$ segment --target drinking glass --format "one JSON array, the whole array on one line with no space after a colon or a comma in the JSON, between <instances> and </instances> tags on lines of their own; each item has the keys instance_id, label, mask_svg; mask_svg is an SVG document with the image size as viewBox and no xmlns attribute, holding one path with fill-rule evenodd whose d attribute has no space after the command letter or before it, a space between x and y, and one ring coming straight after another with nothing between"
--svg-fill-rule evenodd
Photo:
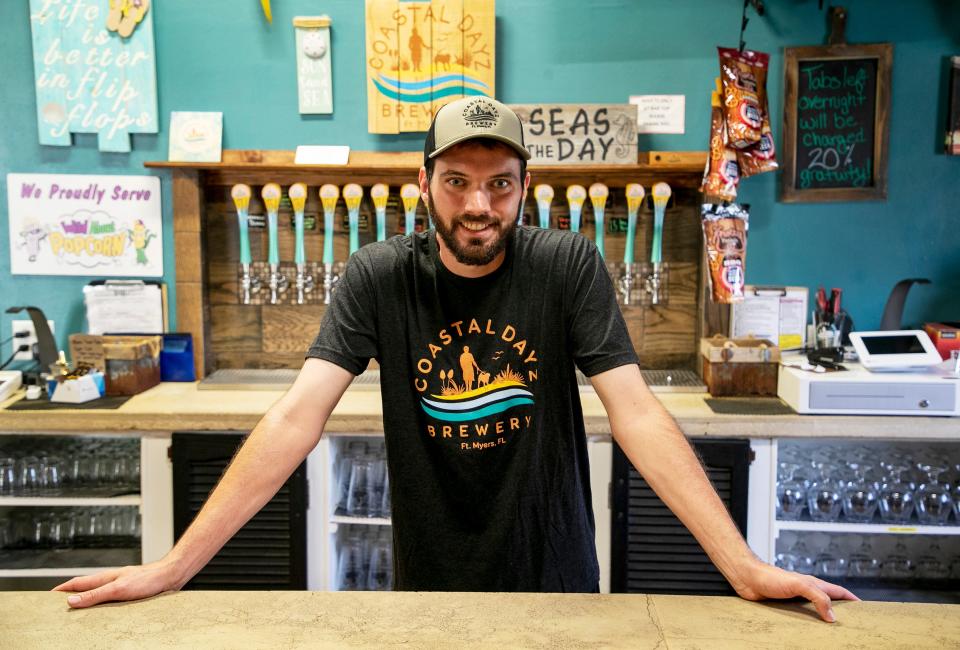
<instances>
[{"instance_id":1,"label":"drinking glass","mask_svg":"<svg viewBox=\"0 0 960 650\"><path fill-rule=\"evenodd\" d=\"M829 522L836 522L842 508L842 498L843 494L841 482L830 476L830 467L825 464L819 464L820 475L811 485L807 492L807 504L811 517L814 521Z\"/></svg>"},{"instance_id":2,"label":"drinking glass","mask_svg":"<svg viewBox=\"0 0 960 650\"><path fill-rule=\"evenodd\" d=\"M360 517L367 517L371 515L372 481L372 463L368 460L362 459L352 464L346 510L349 516Z\"/></svg>"},{"instance_id":3,"label":"drinking glass","mask_svg":"<svg viewBox=\"0 0 960 650\"><path fill-rule=\"evenodd\" d=\"M365 577L363 569L362 544L358 537L350 537L341 548L339 553L337 578L338 589L344 591L353 591L365 589Z\"/></svg>"},{"instance_id":4,"label":"drinking glass","mask_svg":"<svg viewBox=\"0 0 960 650\"><path fill-rule=\"evenodd\" d=\"M11 496L15 493L17 480L16 464L13 458L5 457L7 458L0 458L0 496Z\"/></svg>"},{"instance_id":5,"label":"drinking glass","mask_svg":"<svg viewBox=\"0 0 960 650\"><path fill-rule=\"evenodd\" d=\"M799 465L784 462L780 464L781 471L776 490L777 499L776 503L777 519L792 521L798 520L802 514L806 497L806 490L804 484L795 478L796 471L799 469Z\"/></svg>"},{"instance_id":6,"label":"drinking glass","mask_svg":"<svg viewBox=\"0 0 960 650\"><path fill-rule=\"evenodd\" d=\"M34 496L39 492L42 485L40 471L40 462L38 458L34 456L25 456L20 459L18 473L18 493L25 496Z\"/></svg>"},{"instance_id":7,"label":"drinking glass","mask_svg":"<svg viewBox=\"0 0 960 650\"><path fill-rule=\"evenodd\" d=\"M845 577L848 572L848 561L839 545L835 536L830 535L828 546L815 558L815 575L834 578Z\"/></svg>"},{"instance_id":8,"label":"drinking glass","mask_svg":"<svg viewBox=\"0 0 960 650\"><path fill-rule=\"evenodd\" d=\"M940 547L938 538L933 537L926 551L916 560L916 577L921 578L935 580L942 580L948 578L950 574L950 567L944 560L943 554Z\"/></svg>"},{"instance_id":9,"label":"drinking glass","mask_svg":"<svg viewBox=\"0 0 960 650\"><path fill-rule=\"evenodd\" d=\"M382 534L371 547L369 569L367 580L367 588L376 591L389 591L392 586L392 559L391 544Z\"/></svg>"},{"instance_id":10,"label":"drinking glass","mask_svg":"<svg viewBox=\"0 0 960 650\"><path fill-rule=\"evenodd\" d=\"M788 552L791 555L794 562L794 571L806 575L813 575L815 566L813 557L802 538L798 536L797 540L791 547Z\"/></svg>"},{"instance_id":11,"label":"drinking glass","mask_svg":"<svg viewBox=\"0 0 960 650\"><path fill-rule=\"evenodd\" d=\"M379 510L380 512L380 516L384 518L390 518L392 514L392 509L390 491L389 470L387 469L384 474L384 484L382 498Z\"/></svg>"},{"instance_id":12,"label":"drinking glass","mask_svg":"<svg viewBox=\"0 0 960 650\"><path fill-rule=\"evenodd\" d=\"M889 479L882 486L879 497L879 509L881 518L884 522L902 524L908 522L914 509L914 495L909 483L905 482L903 478L910 468L904 465L889 466Z\"/></svg>"},{"instance_id":13,"label":"drinking glass","mask_svg":"<svg viewBox=\"0 0 960 650\"><path fill-rule=\"evenodd\" d=\"M844 491L843 502L843 510L846 520L853 523L867 523L871 522L877 509L877 502L878 494L872 482L867 479L867 473L871 468L865 465L857 463L852 463L848 466L855 472L854 478L849 483Z\"/></svg>"},{"instance_id":14,"label":"drinking glass","mask_svg":"<svg viewBox=\"0 0 960 650\"><path fill-rule=\"evenodd\" d=\"M881 570L881 560L877 558L867 537L865 535L860 546L860 547L850 554L848 561L848 575L851 577L858 577L871 578L880 576Z\"/></svg>"},{"instance_id":15,"label":"drinking glass","mask_svg":"<svg viewBox=\"0 0 960 650\"><path fill-rule=\"evenodd\" d=\"M371 484L370 507L369 516L382 516L381 509L385 485L386 467L385 459L380 458L371 461Z\"/></svg>"},{"instance_id":16,"label":"drinking glass","mask_svg":"<svg viewBox=\"0 0 960 650\"><path fill-rule=\"evenodd\" d=\"M919 468L927 474L927 480L916 490L916 507L918 518L921 524L932 525L945 525L953 506L949 486L944 483L939 482L939 476L948 468L943 465L924 464Z\"/></svg>"},{"instance_id":17,"label":"drinking glass","mask_svg":"<svg viewBox=\"0 0 960 650\"><path fill-rule=\"evenodd\" d=\"M902 541L898 541L893 551L884 558L881 570L881 576L888 578L911 578L913 570L913 564L908 555L906 547Z\"/></svg>"},{"instance_id":18,"label":"drinking glass","mask_svg":"<svg viewBox=\"0 0 960 650\"><path fill-rule=\"evenodd\" d=\"M40 459L40 474L42 489L45 494L53 496L60 494L62 486L62 464L59 458L51 456L45 456Z\"/></svg>"}]
</instances>

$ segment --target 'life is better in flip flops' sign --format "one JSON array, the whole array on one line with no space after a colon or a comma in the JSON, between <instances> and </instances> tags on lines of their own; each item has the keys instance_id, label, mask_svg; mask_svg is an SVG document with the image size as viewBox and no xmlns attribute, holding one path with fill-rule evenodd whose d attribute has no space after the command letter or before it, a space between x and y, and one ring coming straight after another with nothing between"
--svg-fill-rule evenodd
<instances>
[{"instance_id":1,"label":"'life is better in flip flops' sign","mask_svg":"<svg viewBox=\"0 0 960 650\"><path fill-rule=\"evenodd\" d=\"M30 0L39 141L43 145L68 146L72 144L71 133L97 133L100 151L130 152L130 133L158 133L158 122L154 38L150 0Z\"/></svg>"}]
</instances>

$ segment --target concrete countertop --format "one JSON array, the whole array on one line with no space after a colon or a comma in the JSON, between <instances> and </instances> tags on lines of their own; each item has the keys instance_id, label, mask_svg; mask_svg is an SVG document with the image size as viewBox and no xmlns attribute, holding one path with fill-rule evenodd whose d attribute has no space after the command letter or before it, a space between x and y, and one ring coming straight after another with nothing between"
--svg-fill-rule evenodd
<instances>
[{"instance_id":1,"label":"concrete countertop","mask_svg":"<svg viewBox=\"0 0 960 650\"><path fill-rule=\"evenodd\" d=\"M278 390L197 390L197 383L163 383L132 398L117 409L73 409L12 411L4 408L22 396L22 390L0 405L0 432L92 432L130 431L163 433L178 430L250 430L283 392ZM787 415L723 415L714 413L705 401L706 394L661 392L657 396L688 436L760 438L829 437L879 439L960 440L960 419L944 417ZM379 390L366 388L347 390L328 421L327 432L382 433L382 414ZM600 399L593 392L580 394L587 432L592 435L609 435L609 423Z\"/></svg>"},{"instance_id":2,"label":"concrete countertop","mask_svg":"<svg viewBox=\"0 0 960 650\"><path fill-rule=\"evenodd\" d=\"M0 646L15 648L138 648L147 647L230 648L362 647L379 648L708 648L804 648L819 647L946 648L960 645L960 605L842 602L834 604L837 624L820 622L809 605L751 603L733 597L555 594L328 592L185 592L163 595L137 603L107 605L84 610L68 610L64 594L47 592L0 592Z\"/></svg>"}]
</instances>

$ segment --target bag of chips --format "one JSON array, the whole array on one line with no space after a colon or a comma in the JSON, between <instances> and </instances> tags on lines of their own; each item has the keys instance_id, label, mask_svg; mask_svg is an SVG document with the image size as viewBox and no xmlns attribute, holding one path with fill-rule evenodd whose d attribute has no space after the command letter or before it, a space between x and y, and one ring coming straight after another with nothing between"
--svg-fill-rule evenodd
<instances>
[{"instance_id":1,"label":"bag of chips","mask_svg":"<svg viewBox=\"0 0 960 650\"><path fill-rule=\"evenodd\" d=\"M769 58L768 54L746 50L742 52L734 48L718 48L723 92L723 101L729 142L735 149L744 149L760 142L762 137L763 115L767 112L765 87Z\"/></svg>"},{"instance_id":2,"label":"bag of chips","mask_svg":"<svg viewBox=\"0 0 960 650\"><path fill-rule=\"evenodd\" d=\"M737 205L703 204L701 210L702 224L709 267L708 277L710 282L712 300L717 303L729 304L743 301L745 281L745 261L749 214L747 206Z\"/></svg>"},{"instance_id":3,"label":"bag of chips","mask_svg":"<svg viewBox=\"0 0 960 650\"><path fill-rule=\"evenodd\" d=\"M732 201L736 199L738 185L740 176L736 150L729 147L719 92L713 92L711 100L711 124L709 150L701 190L708 197L723 201Z\"/></svg>"}]
</instances>

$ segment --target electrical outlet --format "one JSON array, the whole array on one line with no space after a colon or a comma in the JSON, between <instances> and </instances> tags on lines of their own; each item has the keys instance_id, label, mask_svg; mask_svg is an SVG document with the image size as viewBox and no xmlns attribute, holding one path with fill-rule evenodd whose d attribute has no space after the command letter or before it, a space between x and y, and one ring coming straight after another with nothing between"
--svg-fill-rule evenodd
<instances>
[{"instance_id":1,"label":"electrical outlet","mask_svg":"<svg viewBox=\"0 0 960 650\"><path fill-rule=\"evenodd\" d=\"M12 332L14 336L19 332L25 331L29 332L28 336L24 338L12 338L12 349L16 350L22 345L26 344L31 347L27 351L18 353L14 356L14 360L29 361L34 360L33 349L33 345L38 342L32 320L27 319L25 320L11 320ZM48 324L50 328L51 332L55 334L54 321L48 320Z\"/></svg>"}]
</instances>

